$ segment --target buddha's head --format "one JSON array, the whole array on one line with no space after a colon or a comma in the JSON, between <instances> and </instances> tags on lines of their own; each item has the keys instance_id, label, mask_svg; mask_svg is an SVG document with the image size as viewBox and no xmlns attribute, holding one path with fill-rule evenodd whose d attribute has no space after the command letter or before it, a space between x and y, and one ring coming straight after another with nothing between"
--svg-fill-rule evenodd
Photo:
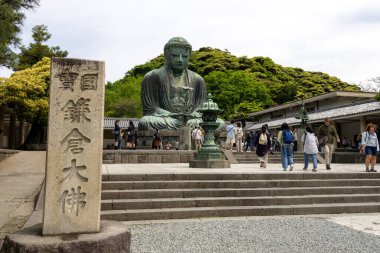
<instances>
[{"instance_id":1,"label":"buddha's head","mask_svg":"<svg viewBox=\"0 0 380 253\"><path fill-rule=\"evenodd\" d=\"M191 46L184 38L180 37L175 37L171 39L165 44L164 51L164 52L166 63L166 65L172 70L174 74L180 74L184 71L183 70L187 68L192 48Z\"/></svg>"}]
</instances>

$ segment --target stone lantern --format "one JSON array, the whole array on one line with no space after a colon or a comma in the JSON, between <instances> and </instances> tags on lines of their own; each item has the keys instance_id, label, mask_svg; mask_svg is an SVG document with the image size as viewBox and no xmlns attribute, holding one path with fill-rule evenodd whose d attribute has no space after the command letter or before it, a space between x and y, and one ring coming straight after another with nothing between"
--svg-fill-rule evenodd
<instances>
[{"instance_id":1,"label":"stone lantern","mask_svg":"<svg viewBox=\"0 0 380 253\"><path fill-rule=\"evenodd\" d=\"M219 147L215 142L215 130L221 125L215 121L217 121L217 116L221 111L218 106L215 102L213 102L211 94L209 92L207 99L203 104L201 108L198 112L202 113L202 117L203 123L200 123L201 127L205 130L205 139L204 143L199 151L194 155L194 160L190 161L189 166L192 168L229 168L230 164L222 151Z\"/></svg>"}]
</instances>

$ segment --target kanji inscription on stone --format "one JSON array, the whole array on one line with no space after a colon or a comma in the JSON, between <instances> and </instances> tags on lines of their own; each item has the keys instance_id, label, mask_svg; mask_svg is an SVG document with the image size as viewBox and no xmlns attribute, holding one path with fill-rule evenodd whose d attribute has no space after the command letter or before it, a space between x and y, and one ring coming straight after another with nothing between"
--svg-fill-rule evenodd
<instances>
[{"instance_id":1,"label":"kanji inscription on stone","mask_svg":"<svg viewBox=\"0 0 380 253\"><path fill-rule=\"evenodd\" d=\"M84 200L86 193L80 192L82 187L78 186L76 190L73 188L71 188L71 193L67 190L64 191L61 196L58 202L61 206L62 214L66 214L66 209L68 209L69 213L72 213L75 209L75 213L77 217L79 214L79 208L83 209L85 207L86 203Z\"/></svg>"},{"instance_id":2,"label":"kanji inscription on stone","mask_svg":"<svg viewBox=\"0 0 380 253\"><path fill-rule=\"evenodd\" d=\"M72 159L71 164L71 166L64 168L63 171L65 174L64 178L61 181L61 183L69 180L73 178L74 177L82 182L87 182L88 180L89 179L80 174L81 169L82 170L86 170L86 166L85 165L77 166L76 163L76 159Z\"/></svg>"},{"instance_id":3,"label":"kanji inscription on stone","mask_svg":"<svg viewBox=\"0 0 380 253\"><path fill-rule=\"evenodd\" d=\"M86 74L81 77L81 89L82 91L87 90L96 90L97 88L97 81L98 75L96 74Z\"/></svg>"},{"instance_id":4,"label":"kanji inscription on stone","mask_svg":"<svg viewBox=\"0 0 380 253\"><path fill-rule=\"evenodd\" d=\"M74 83L76 79L78 76L78 74L74 72L70 72L68 68L67 68L58 74L59 78L60 83L61 81L61 85L59 88L66 90L74 91Z\"/></svg>"},{"instance_id":5,"label":"kanji inscription on stone","mask_svg":"<svg viewBox=\"0 0 380 253\"><path fill-rule=\"evenodd\" d=\"M74 121L78 122L91 121L91 120L88 116L90 112L89 104L90 100L91 99L87 99L81 98L75 103L73 100L69 100L64 106L64 107L60 110L64 112L64 119L71 120L71 122L75 122Z\"/></svg>"},{"instance_id":6,"label":"kanji inscription on stone","mask_svg":"<svg viewBox=\"0 0 380 253\"><path fill-rule=\"evenodd\" d=\"M85 144L83 143L88 143L92 141L84 135L76 128L75 128L60 142L62 145L66 144L66 147L64 151L65 153L69 151L69 149L72 153L73 154L80 154L82 153L84 149L83 145Z\"/></svg>"},{"instance_id":7,"label":"kanji inscription on stone","mask_svg":"<svg viewBox=\"0 0 380 253\"><path fill-rule=\"evenodd\" d=\"M51 65L48 128L47 159L46 167L45 198L43 221L43 235L49 235L98 232L100 228L100 206L103 136L104 92L104 62L65 58L53 58Z\"/></svg>"}]
</instances>

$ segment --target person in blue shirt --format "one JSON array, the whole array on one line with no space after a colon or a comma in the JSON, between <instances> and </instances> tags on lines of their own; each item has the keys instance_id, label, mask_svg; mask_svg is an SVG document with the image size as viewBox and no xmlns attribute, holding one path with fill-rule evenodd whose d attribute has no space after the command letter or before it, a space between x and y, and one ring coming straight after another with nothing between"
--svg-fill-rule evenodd
<instances>
[{"instance_id":1,"label":"person in blue shirt","mask_svg":"<svg viewBox=\"0 0 380 253\"><path fill-rule=\"evenodd\" d=\"M235 138L236 130L235 126L231 123L230 124L226 126L227 137L225 147L225 149L226 151L228 146L231 151L233 147L233 145L235 142Z\"/></svg>"}]
</instances>

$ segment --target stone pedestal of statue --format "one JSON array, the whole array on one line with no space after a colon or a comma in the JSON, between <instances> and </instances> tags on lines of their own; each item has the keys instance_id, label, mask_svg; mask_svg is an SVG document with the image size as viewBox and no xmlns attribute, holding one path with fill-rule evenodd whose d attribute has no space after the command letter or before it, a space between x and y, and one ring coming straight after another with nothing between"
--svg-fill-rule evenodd
<instances>
[{"instance_id":1,"label":"stone pedestal of statue","mask_svg":"<svg viewBox=\"0 0 380 253\"><path fill-rule=\"evenodd\" d=\"M178 149L181 150L191 150L191 128L188 126L183 126L179 128L179 144Z\"/></svg>"}]
</instances>

